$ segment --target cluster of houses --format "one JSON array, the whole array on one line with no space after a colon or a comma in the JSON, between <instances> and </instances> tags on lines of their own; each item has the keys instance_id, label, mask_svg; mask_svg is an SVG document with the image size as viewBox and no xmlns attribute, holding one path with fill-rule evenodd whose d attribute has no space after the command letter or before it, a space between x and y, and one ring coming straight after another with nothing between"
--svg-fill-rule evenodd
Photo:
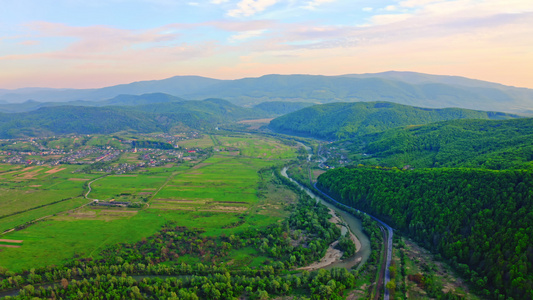
<instances>
[{"instance_id":1,"label":"cluster of houses","mask_svg":"<svg viewBox=\"0 0 533 300\"><path fill-rule=\"evenodd\" d=\"M104 201L96 199L94 201L93 199L92 205L97 206L116 207L127 207L132 203L130 202L126 202L116 201L113 199L112 199L108 201Z\"/></svg>"},{"instance_id":2,"label":"cluster of houses","mask_svg":"<svg viewBox=\"0 0 533 300\"><path fill-rule=\"evenodd\" d=\"M200 137L199 132L188 132L177 136L165 134L151 135L145 135L148 137L162 139L174 146L174 149L166 149L136 148L125 150L115 149L108 145L105 147L95 147L72 150L74 149L67 150L43 147L48 143L38 141L39 139L30 138L26 139L2 140L4 145L8 144L11 145L23 143L32 145L33 151L25 150L26 151L8 150L0 151L1 158L2 163L30 165L54 165L64 164L91 165L97 162L107 162L115 160L123 154L130 152L136 153L140 151L139 162L131 162L107 164L94 171L119 174L122 174L134 171L140 168L162 166L171 163L179 163L189 160L194 160L206 154L204 150L200 149L188 149L184 151L177 149L179 141ZM123 140L118 140L123 144L131 143L131 141ZM88 138L84 136L79 136L81 138ZM39 148L39 152L34 150ZM146 136L142 134L139 136Z\"/></svg>"}]
</instances>

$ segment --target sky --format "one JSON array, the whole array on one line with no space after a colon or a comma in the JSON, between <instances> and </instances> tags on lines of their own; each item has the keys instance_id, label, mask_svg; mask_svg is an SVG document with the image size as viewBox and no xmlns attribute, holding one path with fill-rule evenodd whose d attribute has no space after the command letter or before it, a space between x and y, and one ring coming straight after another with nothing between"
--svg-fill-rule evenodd
<instances>
[{"instance_id":1,"label":"sky","mask_svg":"<svg viewBox=\"0 0 533 300\"><path fill-rule=\"evenodd\" d=\"M533 89L533 0L153 0L0 0L0 90L27 87L79 88L95 88L137 81L162 79L179 75L196 75L220 79L233 79L271 74L308 74L331 75L373 73L393 70L418 72L441 75L455 75Z\"/></svg>"}]
</instances>

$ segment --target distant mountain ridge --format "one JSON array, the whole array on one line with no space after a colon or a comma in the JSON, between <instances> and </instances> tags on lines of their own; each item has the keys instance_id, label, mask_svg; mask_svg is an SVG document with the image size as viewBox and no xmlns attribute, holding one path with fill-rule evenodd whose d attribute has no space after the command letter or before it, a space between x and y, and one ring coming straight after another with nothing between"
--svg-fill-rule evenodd
<instances>
[{"instance_id":1,"label":"distant mountain ridge","mask_svg":"<svg viewBox=\"0 0 533 300\"><path fill-rule=\"evenodd\" d=\"M152 94L132 95L126 95L122 94L110 99L102 101L87 101L81 100L65 102L40 102L31 100L21 103L0 104L0 112L9 113L15 113L31 111L44 107L65 106L63 105L76 106L101 107L106 106L131 106L147 104L161 103L187 101L186 100L172 95L161 93L150 93Z\"/></svg>"},{"instance_id":2,"label":"distant mountain ridge","mask_svg":"<svg viewBox=\"0 0 533 300\"><path fill-rule=\"evenodd\" d=\"M352 74L337 76L305 75L267 75L256 78L247 78L232 80L221 80L195 76L176 76L168 79L136 82L97 89L39 90L21 90L0 91L0 101L23 102L30 99L42 102L89 101L101 101L115 97L121 94L138 95L152 93L164 93L187 99L223 98L237 105L255 105L262 102L277 101L309 102L314 103L386 101L421 107L437 108L454 107L518 113L533 113L533 89L519 88L456 76L445 76L408 72L390 72L367 74Z\"/></svg>"}]
</instances>

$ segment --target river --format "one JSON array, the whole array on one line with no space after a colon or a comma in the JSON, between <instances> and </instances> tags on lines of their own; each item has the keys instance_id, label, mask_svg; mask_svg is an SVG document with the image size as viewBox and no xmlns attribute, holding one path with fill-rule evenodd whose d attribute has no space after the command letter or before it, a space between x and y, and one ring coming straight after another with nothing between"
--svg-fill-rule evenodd
<instances>
[{"instance_id":1,"label":"river","mask_svg":"<svg viewBox=\"0 0 533 300\"><path fill-rule=\"evenodd\" d=\"M361 245L360 249L358 249L355 255L344 260L338 261L325 267L325 269L329 269L339 267L350 269L356 265L358 265L357 269L361 268L368 259L371 252L370 241L367 235L363 233L363 229L361 221L350 213L340 209L326 201L321 197L292 179L287 174L287 168L282 168L281 174L296 184L311 197L331 209L335 211L337 215L341 217L344 222L360 241Z\"/></svg>"}]
</instances>

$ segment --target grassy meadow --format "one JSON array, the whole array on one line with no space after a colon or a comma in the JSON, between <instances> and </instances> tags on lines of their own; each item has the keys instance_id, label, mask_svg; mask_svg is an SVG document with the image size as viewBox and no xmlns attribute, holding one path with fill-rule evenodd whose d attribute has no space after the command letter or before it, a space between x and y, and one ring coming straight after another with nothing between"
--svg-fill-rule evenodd
<instances>
[{"instance_id":1,"label":"grassy meadow","mask_svg":"<svg viewBox=\"0 0 533 300\"><path fill-rule=\"evenodd\" d=\"M73 196L72 199L0 219L0 228L8 229L43 216L54 215L24 229L3 234L1 238L24 241L19 248L0 247L1 266L13 271L61 263L77 255L84 257L97 257L100 250L109 245L138 241L157 232L167 221L175 221L177 225L206 230L203 235L212 236L227 235L250 228L267 226L288 216L289 212L282 209L289 203L296 201L296 196L292 192L272 183L270 174L260 175L258 171L280 162L279 158L290 159L296 156L295 149L271 139L247 137L231 137L216 136L215 140L208 136L202 139L190 141L190 147L212 147L217 140L230 147L238 147L243 155L232 155L226 152L220 152L197 164L187 163L179 166L150 168L122 175L109 175L91 183L92 191L89 197L103 200L130 201L144 201L148 203L141 209L115 208L88 206L73 211L89 201L79 196L85 192L84 183L103 174L72 174L73 166L24 168L19 166L0 165L0 177L2 181L0 192L0 211L13 213ZM235 265L259 264L265 258L259 258L252 248L233 251L228 259Z\"/></svg>"},{"instance_id":2,"label":"grassy meadow","mask_svg":"<svg viewBox=\"0 0 533 300\"><path fill-rule=\"evenodd\" d=\"M270 138L252 135L244 135L236 137L232 136L218 136L217 139L221 144L221 148L227 147L239 149L240 155L244 156L268 159L287 159L294 158L296 149L286 145L277 140Z\"/></svg>"},{"instance_id":3,"label":"grassy meadow","mask_svg":"<svg viewBox=\"0 0 533 300\"><path fill-rule=\"evenodd\" d=\"M96 177L96 175L82 174L73 174L72 171L76 170L80 167L67 165L55 166L35 166L1 165L0 172L0 232L25 223L33 218L41 217L51 213L56 213L63 210L61 205L54 203L64 200L67 209L74 208L80 202L73 199L81 197L85 189L84 184L89 180Z\"/></svg>"}]
</instances>

